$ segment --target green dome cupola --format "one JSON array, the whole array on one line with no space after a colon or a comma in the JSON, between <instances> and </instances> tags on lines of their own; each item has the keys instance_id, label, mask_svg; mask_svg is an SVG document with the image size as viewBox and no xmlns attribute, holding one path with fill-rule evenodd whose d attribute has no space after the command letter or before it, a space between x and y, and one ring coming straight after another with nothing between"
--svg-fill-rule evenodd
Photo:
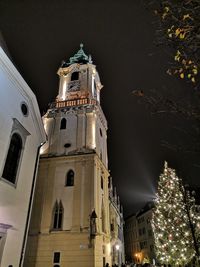
<instances>
[{"instance_id":1,"label":"green dome cupola","mask_svg":"<svg viewBox=\"0 0 200 267\"><path fill-rule=\"evenodd\" d=\"M92 62L91 55L86 55L83 49L83 45L81 42L80 47L80 48L77 53L74 54L74 56L70 57L69 62L63 62L61 66L63 68L67 67L75 63L81 64L85 64L89 63L92 64Z\"/></svg>"}]
</instances>

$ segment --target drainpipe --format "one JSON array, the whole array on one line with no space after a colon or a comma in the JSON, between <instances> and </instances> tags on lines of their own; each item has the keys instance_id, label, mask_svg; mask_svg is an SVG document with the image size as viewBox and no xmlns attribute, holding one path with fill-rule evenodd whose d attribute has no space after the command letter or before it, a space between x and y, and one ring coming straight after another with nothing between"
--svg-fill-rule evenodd
<instances>
[{"instance_id":1,"label":"drainpipe","mask_svg":"<svg viewBox=\"0 0 200 267\"><path fill-rule=\"evenodd\" d=\"M34 193L35 189L37 174L38 167L40 152L40 148L44 145L46 141L42 143L41 143L37 149L37 153L35 163L33 177L31 189L30 199L29 200L28 211L26 221L24 234L22 246L21 254L20 258L19 267L22 267L23 265L25 253L25 250L27 239L29 227L31 215L31 211L34 197Z\"/></svg>"}]
</instances>

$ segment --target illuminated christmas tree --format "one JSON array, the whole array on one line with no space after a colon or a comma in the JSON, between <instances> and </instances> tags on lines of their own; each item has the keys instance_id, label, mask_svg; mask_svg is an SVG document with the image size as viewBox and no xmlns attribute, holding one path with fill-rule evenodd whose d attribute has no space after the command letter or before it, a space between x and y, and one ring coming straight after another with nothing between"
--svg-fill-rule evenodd
<instances>
[{"instance_id":1,"label":"illuminated christmas tree","mask_svg":"<svg viewBox=\"0 0 200 267\"><path fill-rule=\"evenodd\" d=\"M162 263L174 265L184 265L190 262L194 258L198 259L199 255L199 247L200 215L197 211L194 198L190 196L189 191L186 191L182 184L182 180L178 178L174 170L168 167L165 161L164 173L160 175L158 186L158 192L156 196L155 207L152 218L152 225L154 233L156 254L159 262Z\"/></svg>"}]
</instances>

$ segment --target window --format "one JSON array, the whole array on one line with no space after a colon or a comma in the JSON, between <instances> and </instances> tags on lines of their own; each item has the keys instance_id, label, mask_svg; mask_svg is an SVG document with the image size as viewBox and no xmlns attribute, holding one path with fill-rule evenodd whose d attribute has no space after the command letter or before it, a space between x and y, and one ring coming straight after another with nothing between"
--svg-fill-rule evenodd
<instances>
[{"instance_id":1,"label":"window","mask_svg":"<svg viewBox=\"0 0 200 267\"><path fill-rule=\"evenodd\" d=\"M142 249L147 248L147 244L146 241L142 241L144 242L140 242L140 248Z\"/></svg>"},{"instance_id":2,"label":"window","mask_svg":"<svg viewBox=\"0 0 200 267\"><path fill-rule=\"evenodd\" d=\"M53 264L54 263L60 263L60 252L54 252Z\"/></svg>"},{"instance_id":3,"label":"window","mask_svg":"<svg viewBox=\"0 0 200 267\"><path fill-rule=\"evenodd\" d=\"M65 118L62 118L61 120L60 127L61 131L63 129L66 129L66 126L67 122Z\"/></svg>"},{"instance_id":4,"label":"window","mask_svg":"<svg viewBox=\"0 0 200 267\"><path fill-rule=\"evenodd\" d=\"M59 205L57 201L56 202L54 207L53 216L53 229L56 230L61 230L62 227L63 213L64 210L61 202L60 200Z\"/></svg>"},{"instance_id":5,"label":"window","mask_svg":"<svg viewBox=\"0 0 200 267\"><path fill-rule=\"evenodd\" d=\"M71 81L78 80L79 78L79 72L73 72L71 75Z\"/></svg>"},{"instance_id":6,"label":"window","mask_svg":"<svg viewBox=\"0 0 200 267\"><path fill-rule=\"evenodd\" d=\"M100 135L102 138L102 132L101 128L99 129Z\"/></svg>"},{"instance_id":7,"label":"window","mask_svg":"<svg viewBox=\"0 0 200 267\"><path fill-rule=\"evenodd\" d=\"M106 232L105 221L105 211L103 201L102 203L101 215L102 223L102 232L106 233L104 232Z\"/></svg>"},{"instance_id":8,"label":"window","mask_svg":"<svg viewBox=\"0 0 200 267\"><path fill-rule=\"evenodd\" d=\"M65 146L63 147L67 148L71 147L71 144L69 143L67 143L63 145Z\"/></svg>"},{"instance_id":9,"label":"window","mask_svg":"<svg viewBox=\"0 0 200 267\"><path fill-rule=\"evenodd\" d=\"M104 182L103 181L103 177L101 175L101 188L103 191L103 186Z\"/></svg>"},{"instance_id":10,"label":"window","mask_svg":"<svg viewBox=\"0 0 200 267\"><path fill-rule=\"evenodd\" d=\"M0 264L1 262L3 252L6 239L6 233L1 233L0 231Z\"/></svg>"},{"instance_id":11,"label":"window","mask_svg":"<svg viewBox=\"0 0 200 267\"><path fill-rule=\"evenodd\" d=\"M22 103L21 106L21 110L24 116L28 116L28 108L26 104L27 103Z\"/></svg>"},{"instance_id":12,"label":"window","mask_svg":"<svg viewBox=\"0 0 200 267\"><path fill-rule=\"evenodd\" d=\"M74 171L73 170L69 170L67 174L65 186L74 186Z\"/></svg>"},{"instance_id":13,"label":"window","mask_svg":"<svg viewBox=\"0 0 200 267\"><path fill-rule=\"evenodd\" d=\"M148 235L151 236L152 236L152 230L148 230Z\"/></svg>"},{"instance_id":14,"label":"window","mask_svg":"<svg viewBox=\"0 0 200 267\"><path fill-rule=\"evenodd\" d=\"M102 251L104 255L106 252L106 248L104 244L102 247Z\"/></svg>"},{"instance_id":15,"label":"window","mask_svg":"<svg viewBox=\"0 0 200 267\"><path fill-rule=\"evenodd\" d=\"M114 231L114 223L111 223L110 226L110 230L113 231Z\"/></svg>"},{"instance_id":16,"label":"window","mask_svg":"<svg viewBox=\"0 0 200 267\"><path fill-rule=\"evenodd\" d=\"M11 139L7 155L6 161L5 163L3 172L2 177L12 183L15 184L16 180L16 177L19 165L20 158L22 150L22 141L21 137L18 133L14 133L11 138Z\"/></svg>"},{"instance_id":17,"label":"window","mask_svg":"<svg viewBox=\"0 0 200 267\"><path fill-rule=\"evenodd\" d=\"M151 253L154 249L154 247L151 243L150 248Z\"/></svg>"}]
</instances>

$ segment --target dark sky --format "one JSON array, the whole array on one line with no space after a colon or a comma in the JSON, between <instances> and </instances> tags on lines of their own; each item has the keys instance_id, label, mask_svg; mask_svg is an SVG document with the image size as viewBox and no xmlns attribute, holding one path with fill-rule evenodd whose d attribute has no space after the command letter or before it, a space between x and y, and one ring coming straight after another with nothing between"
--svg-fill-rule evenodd
<instances>
[{"instance_id":1,"label":"dark sky","mask_svg":"<svg viewBox=\"0 0 200 267\"><path fill-rule=\"evenodd\" d=\"M171 52L155 46L155 34L156 26L153 12L145 9L142 0L109 0L105 1L89 0L29 1L21 0L15 1L0 0L0 29L5 39L11 55L18 69L36 95L42 112L47 110L48 103L54 101L58 91L58 77L56 73L62 60L66 60L78 50L79 44L83 41L85 52L92 55L104 87L101 92L101 104L109 124L108 138L109 168L121 199L126 215L134 212L154 196L158 177L163 168L164 160L169 161L169 165L177 170L185 182L192 184L200 185L199 172L200 161L199 156L191 153L176 152L161 145L162 141L167 141L171 143L186 146L193 144L192 138L174 127L186 130L192 129L192 123L180 117L167 114L153 116L144 103L138 103L138 99L130 93L134 90L140 89L150 94L151 90L156 90L160 93L172 96L176 100L188 102L193 99L193 90L187 85L166 74Z\"/></svg>"}]
</instances>

